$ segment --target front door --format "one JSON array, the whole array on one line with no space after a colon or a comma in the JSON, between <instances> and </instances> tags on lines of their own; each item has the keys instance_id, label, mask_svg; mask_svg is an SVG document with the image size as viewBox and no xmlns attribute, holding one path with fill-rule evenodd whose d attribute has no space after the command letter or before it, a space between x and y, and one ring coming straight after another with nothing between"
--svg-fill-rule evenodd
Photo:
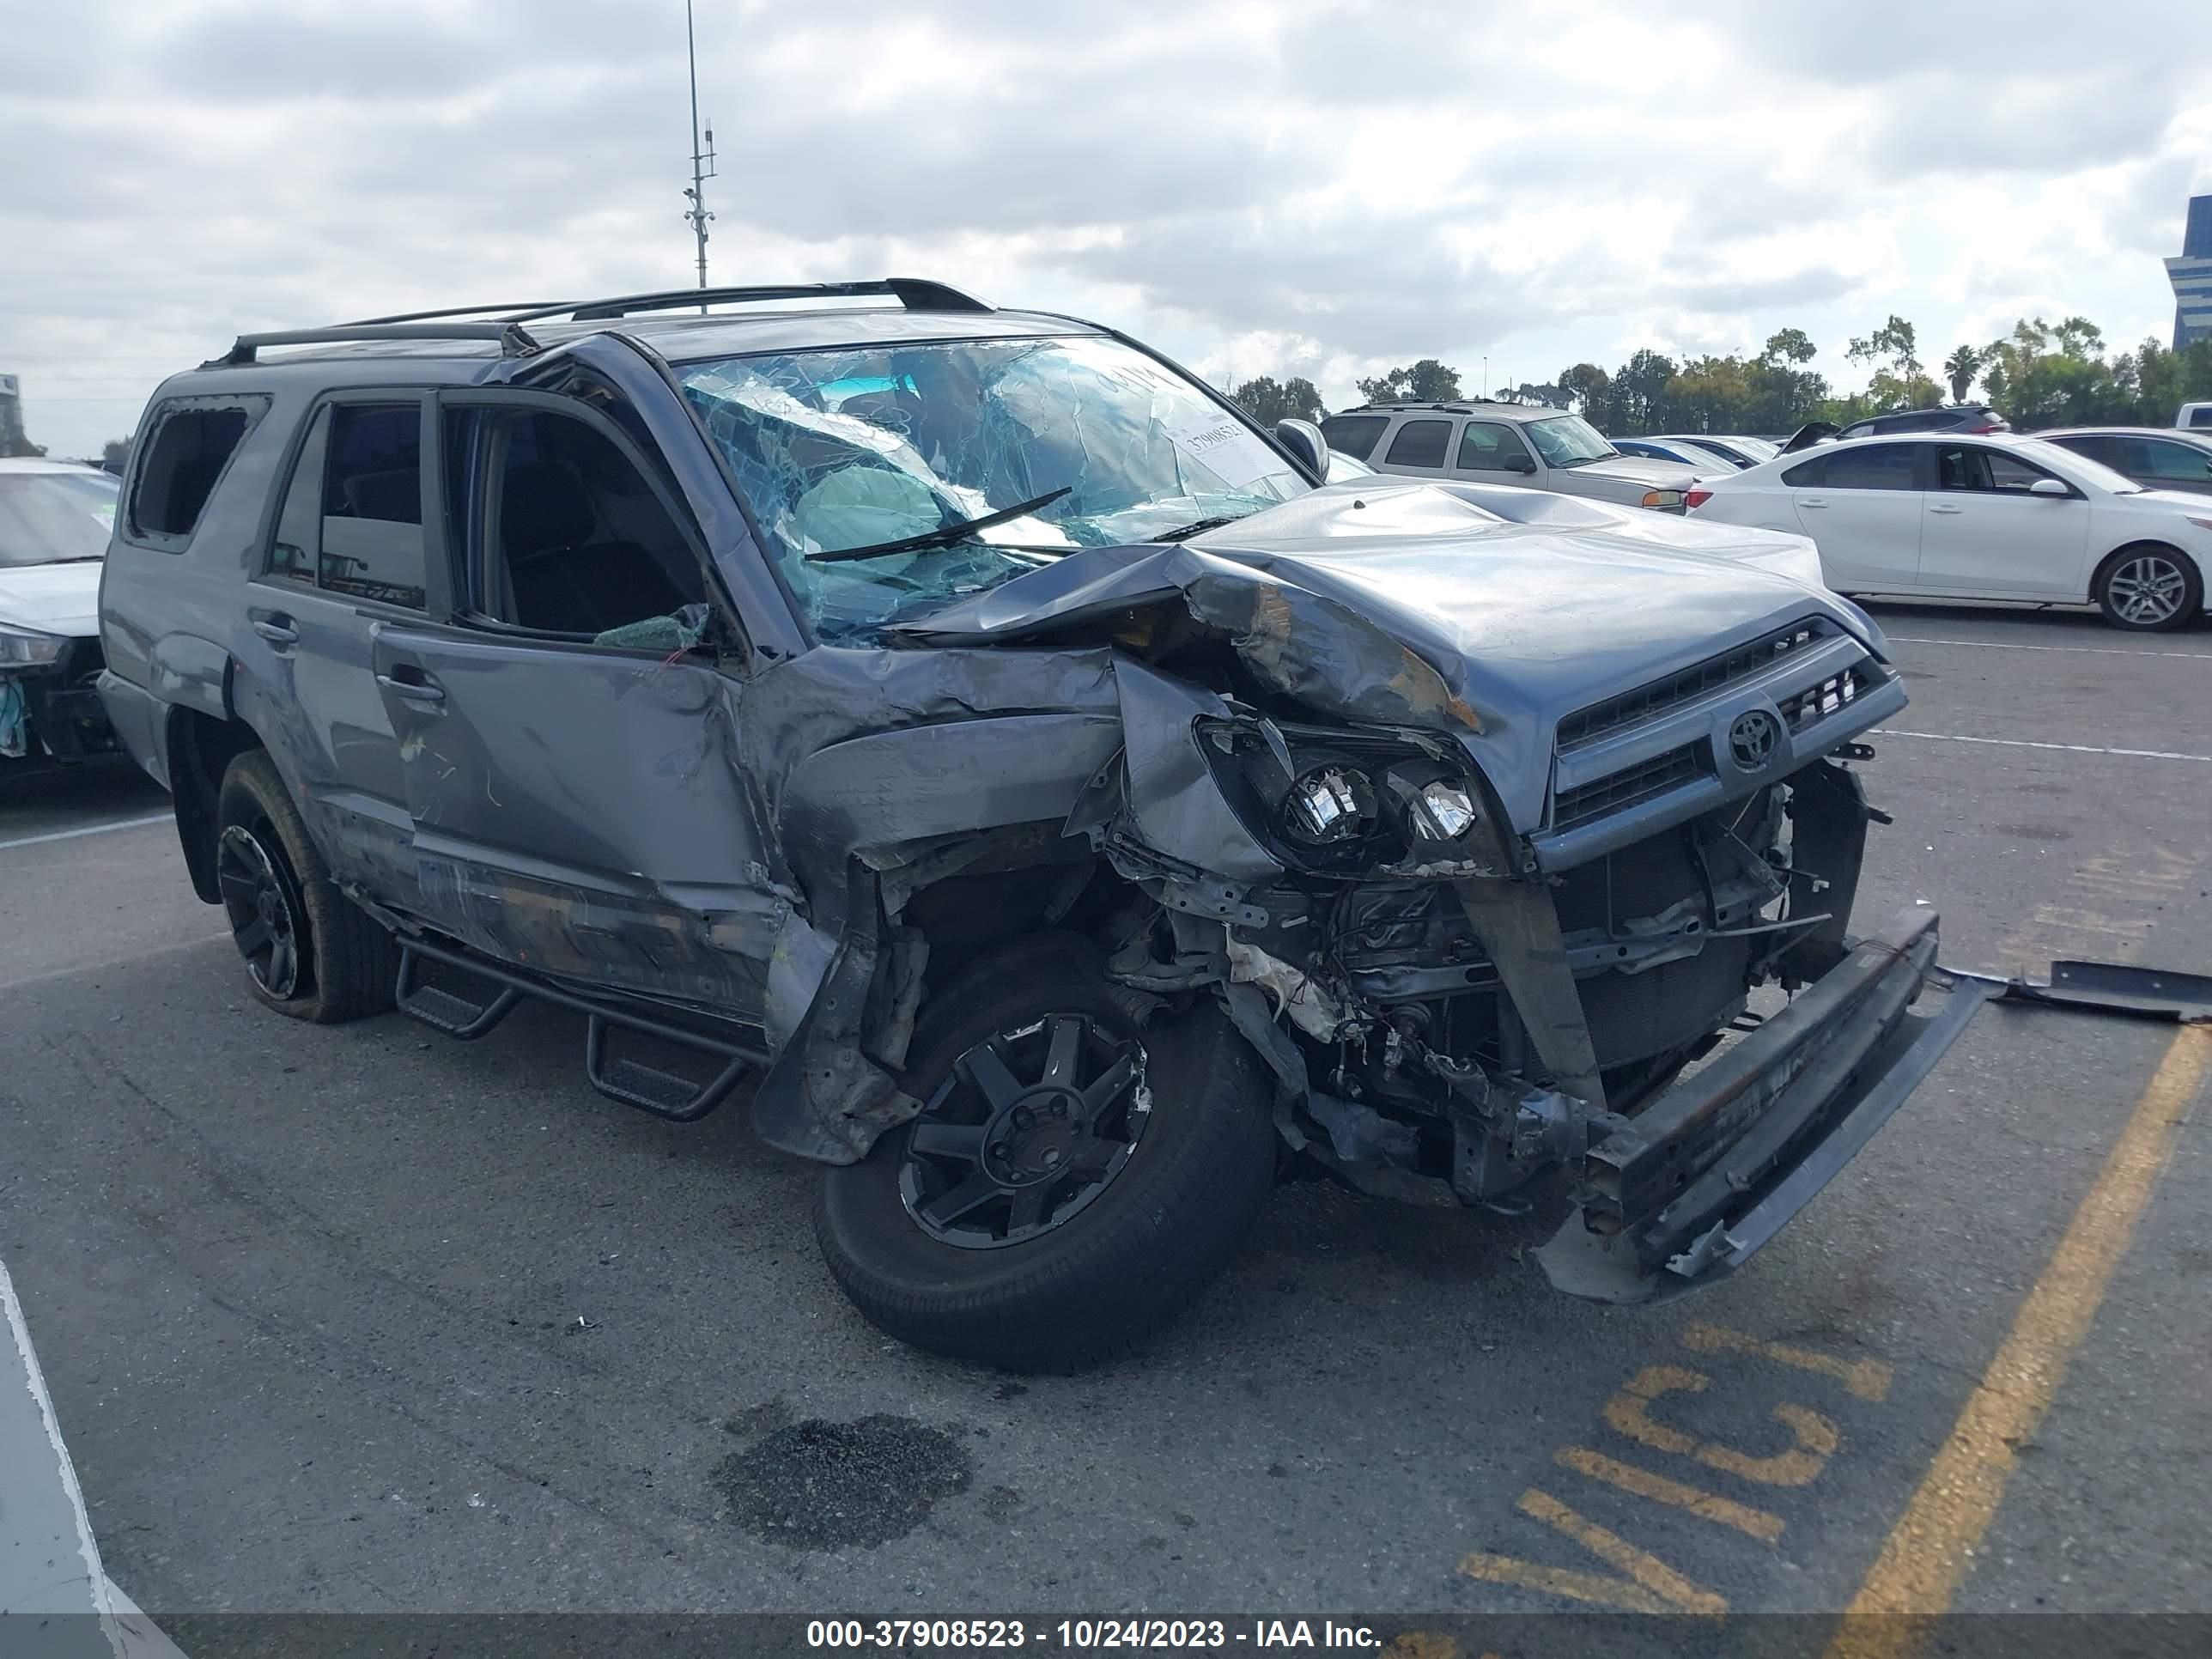
<instances>
[{"instance_id":1,"label":"front door","mask_svg":"<svg viewBox=\"0 0 2212 1659\"><path fill-rule=\"evenodd\" d=\"M771 890L750 791L732 763L728 738L744 685L726 667L738 647L728 619L711 609L698 531L660 468L605 416L551 393L472 392L439 398L443 501L455 550L453 624L379 630L374 667L399 741L423 917L482 951L538 970L694 1002L748 1020L760 1016L767 957L783 907Z\"/></svg>"},{"instance_id":2,"label":"front door","mask_svg":"<svg viewBox=\"0 0 2212 1659\"><path fill-rule=\"evenodd\" d=\"M1922 591L1954 595L2079 599L2087 592L2089 505L2069 485L2067 495L2033 495L2031 486L2057 475L2007 452L1965 441L1936 444L1935 487L1926 495L1921 556Z\"/></svg>"}]
</instances>

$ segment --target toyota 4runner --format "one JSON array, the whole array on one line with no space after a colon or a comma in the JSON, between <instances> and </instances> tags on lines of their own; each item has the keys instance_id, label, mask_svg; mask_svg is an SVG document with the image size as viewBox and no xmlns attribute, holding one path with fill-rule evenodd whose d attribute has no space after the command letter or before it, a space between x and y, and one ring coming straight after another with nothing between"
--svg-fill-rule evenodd
<instances>
[{"instance_id":1,"label":"toyota 4runner","mask_svg":"<svg viewBox=\"0 0 2212 1659\"><path fill-rule=\"evenodd\" d=\"M1801 571L1802 539L1476 486L1359 476L1333 484L1313 426L1260 429L1200 381L1113 330L900 279L478 308L252 337L159 389L141 428L101 590L105 703L131 754L168 789L194 889L225 911L257 997L285 1015L332 1022L398 1008L459 1038L481 1038L525 997L580 1015L588 1080L628 1106L688 1121L740 1092L763 1139L825 1166L815 1231L838 1281L870 1320L921 1346L1018 1368L1078 1364L1132 1344L1222 1268L1279 1176L1322 1173L1371 1194L1556 1221L1540 1260L1565 1290L1632 1302L1713 1281L1759 1249L1907 1097L1973 1009L1909 1016L1935 960L1936 914L1917 908L1859 939L1848 930L1867 825L1861 736L1905 702L1875 625ZM1760 1023L1747 999L1764 983L1797 993Z\"/></svg>"}]
</instances>

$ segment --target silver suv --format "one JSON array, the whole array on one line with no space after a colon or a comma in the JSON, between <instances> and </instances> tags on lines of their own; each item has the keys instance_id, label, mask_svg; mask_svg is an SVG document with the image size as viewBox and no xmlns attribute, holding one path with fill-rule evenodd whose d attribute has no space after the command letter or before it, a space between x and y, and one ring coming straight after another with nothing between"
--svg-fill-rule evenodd
<instances>
[{"instance_id":1,"label":"silver suv","mask_svg":"<svg viewBox=\"0 0 2212 1659\"><path fill-rule=\"evenodd\" d=\"M1475 403L1370 404L1331 416L1321 426L1331 448L1364 461L1382 472L1431 478L1510 484L1679 514L1698 473L1680 464L1626 456L1580 416L1540 406Z\"/></svg>"}]
</instances>

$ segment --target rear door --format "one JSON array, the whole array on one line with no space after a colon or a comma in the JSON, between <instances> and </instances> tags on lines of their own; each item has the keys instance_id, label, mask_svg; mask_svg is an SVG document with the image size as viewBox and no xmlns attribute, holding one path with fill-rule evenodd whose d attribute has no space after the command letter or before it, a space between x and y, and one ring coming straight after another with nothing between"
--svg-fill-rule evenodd
<instances>
[{"instance_id":1,"label":"rear door","mask_svg":"<svg viewBox=\"0 0 2212 1659\"><path fill-rule=\"evenodd\" d=\"M1827 447L1781 475L1804 532L1816 540L1827 584L1840 592L1907 592L1917 586L1920 575L1923 499L1919 471L1922 445L1857 440Z\"/></svg>"},{"instance_id":2,"label":"rear door","mask_svg":"<svg viewBox=\"0 0 2212 1659\"><path fill-rule=\"evenodd\" d=\"M1379 461L1370 462L1384 472L1419 477L1443 477L1452 440L1454 421L1443 416L1421 416L1404 419L1392 434Z\"/></svg>"},{"instance_id":3,"label":"rear door","mask_svg":"<svg viewBox=\"0 0 2212 1659\"><path fill-rule=\"evenodd\" d=\"M413 890L410 830L398 738L372 670L373 641L379 629L445 614L442 559L432 556L422 505L422 454L429 402L423 392L388 390L333 396L313 411L293 449L284 492L246 599L251 632L239 646L243 680L262 702L273 753L335 873L394 903L407 903Z\"/></svg>"},{"instance_id":4,"label":"rear door","mask_svg":"<svg viewBox=\"0 0 2212 1659\"><path fill-rule=\"evenodd\" d=\"M2033 495L2030 486L2057 476L2024 459L1969 441L1939 441L1927 447L1934 459L1934 488L1926 495L1920 560L1922 592L1969 597L2080 599L2087 592L2089 503L2069 484L2065 497Z\"/></svg>"},{"instance_id":5,"label":"rear door","mask_svg":"<svg viewBox=\"0 0 2212 1659\"><path fill-rule=\"evenodd\" d=\"M381 629L374 645L375 673L398 743L424 918L477 949L538 970L699 1003L751 1020L763 1008L765 964L782 907L771 890L751 793L728 757L743 689L734 627L709 599L703 539L664 464L599 411L554 393L470 391L437 398L439 492L453 559L453 624Z\"/></svg>"}]
</instances>

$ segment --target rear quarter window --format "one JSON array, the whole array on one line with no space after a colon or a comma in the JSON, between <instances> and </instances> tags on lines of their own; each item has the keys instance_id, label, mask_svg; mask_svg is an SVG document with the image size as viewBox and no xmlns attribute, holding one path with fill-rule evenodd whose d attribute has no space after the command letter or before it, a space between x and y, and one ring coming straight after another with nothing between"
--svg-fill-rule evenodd
<instances>
[{"instance_id":1,"label":"rear quarter window","mask_svg":"<svg viewBox=\"0 0 2212 1659\"><path fill-rule=\"evenodd\" d=\"M137 459L129 490L124 524L130 539L173 550L181 550L193 535L216 485L240 443L265 412L270 400L264 395L168 399L155 408L149 417L146 436L137 447Z\"/></svg>"}]
</instances>

